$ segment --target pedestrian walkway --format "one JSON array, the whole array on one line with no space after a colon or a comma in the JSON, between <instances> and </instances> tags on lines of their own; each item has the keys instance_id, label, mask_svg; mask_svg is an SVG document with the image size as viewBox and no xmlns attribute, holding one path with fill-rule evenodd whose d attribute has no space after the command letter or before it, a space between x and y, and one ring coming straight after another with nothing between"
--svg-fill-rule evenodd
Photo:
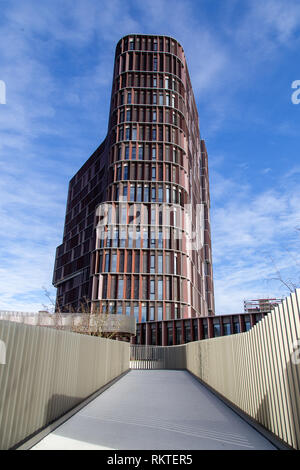
<instances>
[{"instance_id":1,"label":"pedestrian walkway","mask_svg":"<svg viewBox=\"0 0 300 470\"><path fill-rule=\"evenodd\" d=\"M69 449L106 449L121 450L125 449L176 450L213 449L228 450L274 449L273 445L234 412L186 371L166 370L132 370L76 414L33 447L40 450Z\"/></svg>"}]
</instances>

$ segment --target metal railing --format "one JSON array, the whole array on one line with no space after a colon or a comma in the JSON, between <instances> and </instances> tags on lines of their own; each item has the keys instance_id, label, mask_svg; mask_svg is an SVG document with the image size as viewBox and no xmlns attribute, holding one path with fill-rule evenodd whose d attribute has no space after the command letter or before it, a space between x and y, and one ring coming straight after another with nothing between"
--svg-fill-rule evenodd
<instances>
[{"instance_id":1,"label":"metal railing","mask_svg":"<svg viewBox=\"0 0 300 470\"><path fill-rule=\"evenodd\" d=\"M185 368L185 345L179 346L164 347L162 346L136 345L130 345L130 369L178 369L180 370Z\"/></svg>"}]
</instances>

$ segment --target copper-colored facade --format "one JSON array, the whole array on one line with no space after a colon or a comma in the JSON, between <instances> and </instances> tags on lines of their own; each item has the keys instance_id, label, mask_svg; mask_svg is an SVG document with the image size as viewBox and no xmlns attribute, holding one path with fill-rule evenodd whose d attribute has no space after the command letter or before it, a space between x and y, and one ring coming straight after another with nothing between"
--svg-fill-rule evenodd
<instances>
[{"instance_id":1,"label":"copper-colored facade","mask_svg":"<svg viewBox=\"0 0 300 470\"><path fill-rule=\"evenodd\" d=\"M140 323L137 326L137 334L133 341L136 344L144 345L144 344L156 346L168 346L184 344L193 341L195 341L240 333L248 331L263 318L267 315L267 312L257 312L248 314L244 313L227 315L221 315L193 318L186 318L177 320Z\"/></svg>"},{"instance_id":2,"label":"copper-colored facade","mask_svg":"<svg viewBox=\"0 0 300 470\"><path fill-rule=\"evenodd\" d=\"M163 36L129 35L119 41L116 51L108 132L106 139L70 182L63 243L57 249L54 277L54 285L58 287L57 302L62 310L78 310L85 301L95 310L105 313L119 313L136 316L137 322L157 322L214 315L214 300L209 213L210 209L207 155L205 144L200 136L197 111L183 48L175 39ZM194 236L193 244L189 234Z\"/></svg>"}]
</instances>

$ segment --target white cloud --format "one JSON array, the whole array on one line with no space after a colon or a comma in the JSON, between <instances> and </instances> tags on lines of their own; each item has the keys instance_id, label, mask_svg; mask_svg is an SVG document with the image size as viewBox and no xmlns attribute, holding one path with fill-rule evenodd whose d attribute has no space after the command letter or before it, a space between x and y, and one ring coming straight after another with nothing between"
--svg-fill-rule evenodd
<instances>
[{"instance_id":1,"label":"white cloud","mask_svg":"<svg viewBox=\"0 0 300 470\"><path fill-rule=\"evenodd\" d=\"M212 215L212 240L214 275L215 283L216 308L217 314L243 311L242 300L246 298L269 297L278 297L288 292L280 281L276 280L279 270L284 280L291 279L298 283L300 279L300 232L296 230L300 223L300 194L297 183L292 182L288 185L280 185L286 178L282 177L278 182L278 186L274 189L267 189L255 195L255 187L249 187L245 192L245 188L240 182L240 189L238 182L219 177L218 185L224 186L224 192L218 189L216 202L213 206ZM221 205L219 200L226 195ZM212 187L214 187L214 176L212 180ZM213 188L211 196L215 196Z\"/></svg>"}]
</instances>

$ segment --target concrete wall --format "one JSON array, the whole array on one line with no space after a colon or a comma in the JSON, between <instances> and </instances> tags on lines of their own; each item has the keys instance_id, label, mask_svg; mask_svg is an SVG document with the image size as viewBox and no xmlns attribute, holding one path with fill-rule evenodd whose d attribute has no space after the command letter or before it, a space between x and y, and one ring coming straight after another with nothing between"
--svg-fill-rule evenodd
<instances>
[{"instance_id":1,"label":"concrete wall","mask_svg":"<svg viewBox=\"0 0 300 470\"><path fill-rule=\"evenodd\" d=\"M0 364L0 449L6 449L10 448L62 415L113 379L129 369L129 344L121 342L42 327L36 327L0 320L0 340L6 344L6 364Z\"/></svg>"}]
</instances>

